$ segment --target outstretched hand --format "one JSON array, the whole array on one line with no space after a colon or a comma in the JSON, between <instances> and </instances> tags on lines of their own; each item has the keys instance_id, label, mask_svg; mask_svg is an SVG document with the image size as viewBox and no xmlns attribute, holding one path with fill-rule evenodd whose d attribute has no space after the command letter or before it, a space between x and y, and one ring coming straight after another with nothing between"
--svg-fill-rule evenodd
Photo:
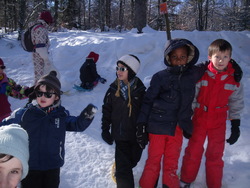
<instances>
[{"instance_id":1,"label":"outstretched hand","mask_svg":"<svg viewBox=\"0 0 250 188\"><path fill-rule=\"evenodd\" d=\"M107 80L106 79L101 77L99 80L102 84L105 84Z\"/></svg>"},{"instance_id":2,"label":"outstretched hand","mask_svg":"<svg viewBox=\"0 0 250 188\"><path fill-rule=\"evenodd\" d=\"M80 116L82 116L86 119L92 119L97 111L99 109L97 107L92 104L88 104L88 106L82 111Z\"/></svg>"}]
</instances>

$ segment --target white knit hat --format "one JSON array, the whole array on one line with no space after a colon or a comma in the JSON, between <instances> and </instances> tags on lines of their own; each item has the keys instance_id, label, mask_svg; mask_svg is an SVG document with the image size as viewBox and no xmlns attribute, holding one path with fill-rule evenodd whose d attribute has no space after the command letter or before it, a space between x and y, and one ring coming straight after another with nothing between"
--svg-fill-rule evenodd
<instances>
[{"instance_id":1,"label":"white knit hat","mask_svg":"<svg viewBox=\"0 0 250 188\"><path fill-rule=\"evenodd\" d=\"M23 169L23 173L21 179L21 180L25 178L27 176L28 172L29 149L28 136L27 132L17 124L12 124L0 127L0 153L10 155L17 158L21 161Z\"/></svg>"},{"instance_id":2,"label":"white knit hat","mask_svg":"<svg viewBox=\"0 0 250 188\"><path fill-rule=\"evenodd\" d=\"M139 70L140 66L140 62L138 58L136 56L132 55L125 55L121 57L118 61L121 61L128 66L133 70L135 74L137 74Z\"/></svg>"}]
</instances>

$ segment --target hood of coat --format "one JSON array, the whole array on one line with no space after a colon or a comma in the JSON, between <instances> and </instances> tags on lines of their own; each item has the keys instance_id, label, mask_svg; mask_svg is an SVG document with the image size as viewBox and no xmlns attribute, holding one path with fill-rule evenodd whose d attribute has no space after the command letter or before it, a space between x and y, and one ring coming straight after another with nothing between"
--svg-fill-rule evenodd
<instances>
[{"instance_id":1,"label":"hood of coat","mask_svg":"<svg viewBox=\"0 0 250 188\"><path fill-rule=\"evenodd\" d=\"M185 39L175 38L177 39L172 39L167 41L165 48L164 57L164 61L165 65L169 67L173 67L170 62L169 57L170 52L171 52L176 49L186 45L187 46L188 46L190 50L189 51L188 61L187 66L193 65L198 61L199 57L199 51L196 46L192 44L192 42L186 39Z\"/></svg>"}]
</instances>

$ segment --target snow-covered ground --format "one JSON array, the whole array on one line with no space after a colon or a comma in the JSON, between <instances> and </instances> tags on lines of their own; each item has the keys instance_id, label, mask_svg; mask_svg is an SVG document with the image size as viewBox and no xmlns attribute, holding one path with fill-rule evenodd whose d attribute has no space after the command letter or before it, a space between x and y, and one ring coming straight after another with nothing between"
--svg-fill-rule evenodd
<instances>
[{"instance_id":1,"label":"snow-covered ground","mask_svg":"<svg viewBox=\"0 0 250 188\"><path fill-rule=\"evenodd\" d=\"M111 167L114 161L114 145L110 146L105 143L101 137L101 109L104 95L108 88L110 83L116 78L115 73L116 62L118 58L125 54L133 54L139 57L141 61L141 66L138 75L147 87L153 74L165 68L163 61L163 54L166 41L166 32L159 32L146 27L143 34L138 34L134 28L130 31L121 33L117 32L107 32L100 33L89 31L72 31L53 33L49 35L51 43L50 52L52 60L60 73L60 78L62 85L62 90L69 91L70 95L62 95L62 104L70 111L72 115L78 115L85 106L89 103L95 104L99 109L91 126L84 133L67 133L66 144L66 151L65 164L61 170L61 179L60 188L115 188L116 186L111 178ZM229 31L213 32L199 32L171 31L172 38L185 38L190 40L200 49L200 57L199 61L207 60L207 49L210 43L215 39L222 38L227 40L233 45L233 53L232 57L238 62L244 71L244 75L243 80L245 92L245 108L242 114L241 129L241 136L236 144L231 146L226 144L224 159L225 163L223 182L223 188L248 188L250 184L250 128L249 124L250 116L250 102L249 98L250 90L249 86L250 80L250 53L249 49L250 41L250 31L236 32ZM5 63L7 75L12 78L18 83L23 85L32 86L34 75L31 54L24 51L17 40L17 34L4 36L5 38L0 39L0 56ZM91 50L101 55L97 64L98 73L107 80L107 84L100 84L91 92L80 93L72 89L72 85L80 83L78 70ZM140 162L134 170L135 183L138 187L138 182L142 172L147 155L147 149L145 149ZM199 188L205 188L205 170L203 161L194 187ZM28 100L18 100L9 98L13 110L24 105ZM179 162L181 164L183 153L188 141L184 138L183 148ZM228 122L227 137L230 133L230 122Z\"/></svg>"}]
</instances>

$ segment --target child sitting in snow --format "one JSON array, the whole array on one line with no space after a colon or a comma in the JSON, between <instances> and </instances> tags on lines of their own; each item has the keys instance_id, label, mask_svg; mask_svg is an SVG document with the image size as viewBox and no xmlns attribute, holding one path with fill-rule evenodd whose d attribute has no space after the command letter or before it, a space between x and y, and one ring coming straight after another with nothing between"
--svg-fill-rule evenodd
<instances>
[{"instance_id":1,"label":"child sitting in snow","mask_svg":"<svg viewBox=\"0 0 250 188\"><path fill-rule=\"evenodd\" d=\"M206 179L208 188L222 188L221 184L223 175L223 169L224 163L222 159L225 145L225 140L231 145L237 141L240 135L239 125L240 127L240 114L244 106L243 95L243 87L241 83L235 81L233 74L234 70L231 63L230 63L232 51L232 47L230 43L223 39L217 39L211 43L208 49L209 64L208 69L196 85L196 96L193 103L194 109L194 115L192 119L194 126L193 134L188 143L183 160L181 171L181 188L189 188L191 183L194 182L198 173L204 149L204 143L207 137L208 142L206 150ZM231 122L231 136L227 140L225 139L226 131L226 126L227 114Z\"/></svg>"},{"instance_id":2,"label":"child sitting in snow","mask_svg":"<svg viewBox=\"0 0 250 188\"><path fill-rule=\"evenodd\" d=\"M134 188L133 168L136 166L141 157L142 151L136 140L136 122L138 114L139 113L143 97L145 93L145 87L141 80L136 76L140 66L140 61L136 56L132 55L124 55L118 60L116 70L117 79L111 84L104 98L104 103L102 109L103 114L102 119L102 137L104 141L111 145L112 145L114 140L116 145L115 154L116 171L115 178L116 176L117 187Z\"/></svg>"},{"instance_id":3,"label":"child sitting in snow","mask_svg":"<svg viewBox=\"0 0 250 188\"><path fill-rule=\"evenodd\" d=\"M91 90L97 85L99 81L104 84L105 82L106 84L106 79L103 78L97 73L96 64L99 58L99 54L98 54L94 52L89 52L91 53L87 56L86 60L82 66L81 65L80 72L80 78L81 82L82 82L80 86L85 89Z\"/></svg>"},{"instance_id":4,"label":"child sitting in snow","mask_svg":"<svg viewBox=\"0 0 250 188\"><path fill-rule=\"evenodd\" d=\"M35 96L37 104L30 103L27 107L17 110L9 117L4 120L0 125L7 125L13 123L20 124L27 132L29 136L29 149L30 153L29 166L29 172L26 178L21 183L23 188L31 187L42 188L58 188L60 180L60 167L62 167L64 163L65 147L64 149L66 131L81 132L85 130L91 123L97 109L94 105L90 104L83 110L79 116L70 116L68 111L62 106L60 100L61 90L61 84L57 77L55 71L51 71L49 74L42 77L38 80L31 95Z\"/></svg>"},{"instance_id":5,"label":"child sitting in snow","mask_svg":"<svg viewBox=\"0 0 250 188\"><path fill-rule=\"evenodd\" d=\"M4 73L4 69L6 68L2 59L0 57L0 122L6 117L10 115L11 111L11 106L9 102L8 101L8 96L10 96L17 99L26 99L27 97L25 94L25 92L28 88L29 87L17 85L14 80L11 80L13 79L6 77L8 76Z\"/></svg>"}]
</instances>

